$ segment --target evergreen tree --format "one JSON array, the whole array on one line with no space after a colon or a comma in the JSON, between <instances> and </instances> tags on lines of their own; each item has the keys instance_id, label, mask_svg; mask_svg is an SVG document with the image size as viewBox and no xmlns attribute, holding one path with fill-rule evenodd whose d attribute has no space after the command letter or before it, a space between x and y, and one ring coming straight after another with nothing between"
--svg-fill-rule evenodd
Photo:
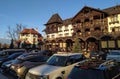
<instances>
[{"instance_id":1,"label":"evergreen tree","mask_svg":"<svg viewBox=\"0 0 120 79\"><path fill-rule=\"evenodd\" d=\"M26 45L25 40L22 44L22 48L26 48Z\"/></svg>"},{"instance_id":2,"label":"evergreen tree","mask_svg":"<svg viewBox=\"0 0 120 79\"><path fill-rule=\"evenodd\" d=\"M72 52L75 53L82 53L80 42L79 38L76 38L75 43L73 46Z\"/></svg>"},{"instance_id":3,"label":"evergreen tree","mask_svg":"<svg viewBox=\"0 0 120 79\"><path fill-rule=\"evenodd\" d=\"M34 43L32 46L33 49L36 49L36 45Z\"/></svg>"},{"instance_id":4,"label":"evergreen tree","mask_svg":"<svg viewBox=\"0 0 120 79\"><path fill-rule=\"evenodd\" d=\"M14 48L13 38L12 40L11 38L11 43L9 48L12 49Z\"/></svg>"}]
</instances>

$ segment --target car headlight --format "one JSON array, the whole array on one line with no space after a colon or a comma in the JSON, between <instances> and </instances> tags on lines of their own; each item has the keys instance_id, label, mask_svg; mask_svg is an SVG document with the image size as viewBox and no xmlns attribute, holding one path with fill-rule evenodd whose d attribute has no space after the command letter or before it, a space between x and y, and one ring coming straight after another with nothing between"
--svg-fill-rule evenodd
<instances>
[{"instance_id":1,"label":"car headlight","mask_svg":"<svg viewBox=\"0 0 120 79\"><path fill-rule=\"evenodd\" d=\"M14 69L16 67L12 66L11 65L11 69Z\"/></svg>"},{"instance_id":2,"label":"car headlight","mask_svg":"<svg viewBox=\"0 0 120 79\"><path fill-rule=\"evenodd\" d=\"M17 69L17 73L20 73L21 71L21 69Z\"/></svg>"},{"instance_id":3,"label":"car headlight","mask_svg":"<svg viewBox=\"0 0 120 79\"><path fill-rule=\"evenodd\" d=\"M22 74L24 74L24 71L27 69L24 67L20 68L18 68L17 71L17 73Z\"/></svg>"}]
</instances>

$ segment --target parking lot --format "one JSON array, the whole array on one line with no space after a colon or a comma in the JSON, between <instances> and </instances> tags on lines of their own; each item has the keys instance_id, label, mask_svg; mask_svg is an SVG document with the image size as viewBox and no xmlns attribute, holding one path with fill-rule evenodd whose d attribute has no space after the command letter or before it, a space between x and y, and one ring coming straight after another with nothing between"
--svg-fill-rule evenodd
<instances>
[{"instance_id":1,"label":"parking lot","mask_svg":"<svg viewBox=\"0 0 120 79\"><path fill-rule=\"evenodd\" d=\"M0 73L0 79L16 79L18 78L12 75L7 73L5 74Z\"/></svg>"},{"instance_id":2,"label":"parking lot","mask_svg":"<svg viewBox=\"0 0 120 79\"><path fill-rule=\"evenodd\" d=\"M60 79L65 79L68 77L68 79L71 79L71 76L74 76L74 73L73 75L69 76L70 69L75 70L74 68L81 68L83 71L80 71L81 74L82 73L84 73L84 76L85 75L91 72L88 72L92 70L92 72L92 74L86 76L88 77L90 76L98 78L98 76L96 76L96 69L95 71L96 67L98 71L100 71L102 72L98 75L105 78L99 78L101 79L111 79L114 77L118 77L116 78L113 79L119 79L120 69L120 64L117 62L120 62L120 60L116 60L120 58L119 56L120 51L112 51L108 54L107 55L103 52L95 52L91 53L89 58L85 57L84 54L80 53L68 53L62 52L54 54L50 51L46 50L35 53L27 53L21 54L14 59L10 60L8 57L12 57L11 58L19 54L20 53L15 53L7 57L6 55L6 61L4 56L4 58L1 57L0 75L0 79L18 79L15 75L19 76L19 78L23 78L22 79L26 77L32 79L38 79L38 78L40 75L40 79L47 79L46 73L47 74L48 74L50 78L48 79L59 79L59 75L60 76L59 74L63 75L65 77L61 77ZM36 78L36 74L32 74L31 76L31 72L37 72L38 74ZM79 75L75 75L75 77L77 77L79 79L80 74ZM26 75L29 70L30 69L29 75L26 76ZM41 76L39 73L43 73L44 71L44 75ZM83 72L85 71L83 70L87 68L87 72L84 72L86 73ZM84 79L88 79L88 78L84 78L83 74L81 76ZM55 75L58 75L55 77L53 76ZM77 71L75 74L78 73ZM3 55L5 54L3 53L2 53ZM76 63L80 62L79 63L79 64ZM67 72L69 72L68 73L64 73ZM113 74L112 76L110 75ZM50 60L49 58L50 56ZM53 61L54 59L54 63ZM46 62L47 60L47 64ZM93 73L94 71L94 75ZM67 74L68 76L66 76ZM45 60L42 60L43 59ZM66 62L63 62L64 61ZM41 65L43 66L40 66ZM34 67L36 68L33 68ZM105 73L102 73L103 72ZM53 74L54 72L54 75ZM105 75L106 74L108 75ZM117 75L118 73L118 76Z\"/></svg>"}]
</instances>

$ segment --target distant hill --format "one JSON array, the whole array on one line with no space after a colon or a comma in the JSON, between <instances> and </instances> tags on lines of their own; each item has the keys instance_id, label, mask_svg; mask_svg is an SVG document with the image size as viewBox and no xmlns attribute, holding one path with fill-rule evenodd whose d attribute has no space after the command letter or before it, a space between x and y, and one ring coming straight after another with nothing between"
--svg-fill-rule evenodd
<instances>
[{"instance_id":1,"label":"distant hill","mask_svg":"<svg viewBox=\"0 0 120 79\"><path fill-rule=\"evenodd\" d=\"M7 43L5 44L10 44L11 43L10 39L0 38L0 43L4 44Z\"/></svg>"}]
</instances>

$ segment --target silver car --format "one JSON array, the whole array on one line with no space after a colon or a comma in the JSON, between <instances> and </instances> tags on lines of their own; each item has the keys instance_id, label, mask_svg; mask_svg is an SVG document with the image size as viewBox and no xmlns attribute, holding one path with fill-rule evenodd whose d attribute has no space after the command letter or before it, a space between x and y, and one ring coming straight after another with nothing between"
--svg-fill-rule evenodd
<instances>
[{"instance_id":1,"label":"silver car","mask_svg":"<svg viewBox=\"0 0 120 79\"><path fill-rule=\"evenodd\" d=\"M28 71L28 74L26 75L26 79L66 79L71 70L74 66L74 65L78 64L76 63L82 60L83 60L83 55L79 53L70 53L72 54L68 53L70 54L64 53L66 54L55 54L51 57L48 59L47 64L42 65L32 68Z\"/></svg>"}]
</instances>

